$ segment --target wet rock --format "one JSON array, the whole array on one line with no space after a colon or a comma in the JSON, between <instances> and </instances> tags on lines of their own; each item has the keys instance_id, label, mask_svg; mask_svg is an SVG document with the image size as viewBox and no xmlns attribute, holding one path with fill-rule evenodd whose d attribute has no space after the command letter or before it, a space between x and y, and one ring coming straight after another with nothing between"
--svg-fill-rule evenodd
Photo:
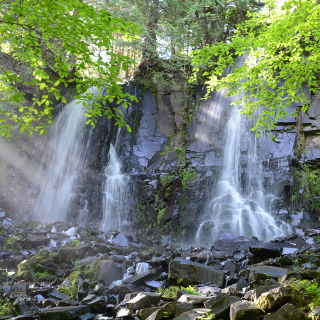
<instances>
[{"instance_id":1,"label":"wet rock","mask_svg":"<svg viewBox=\"0 0 320 320\"><path fill-rule=\"evenodd\" d=\"M129 245L129 241L124 234L120 232L121 233L119 233L111 240L112 242L113 243L120 246L124 247L128 247Z\"/></svg>"},{"instance_id":2,"label":"wet rock","mask_svg":"<svg viewBox=\"0 0 320 320\"><path fill-rule=\"evenodd\" d=\"M119 264L112 261L104 261L99 264L97 271L96 279L103 282L106 286L111 284L113 281L122 279L125 271L125 268L123 264Z\"/></svg>"},{"instance_id":3,"label":"wet rock","mask_svg":"<svg viewBox=\"0 0 320 320\"><path fill-rule=\"evenodd\" d=\"M191 280L194 284L201 283L211 282L215 284L220 287L223 287L225 282L225 276L223 272L215 270L213 267L190 261L181 259L176 259L171 261L169 265L169 273L170 275L169 280L171 283L175 282L179 279L184 279L186 278Z\"/></svg>"},{"instance_id":4,"label":"wet rock","mask_svg":"<svg viewBox=\"0 0 320 320\"><path fill-rule=\"evenodd\" d=\"M271 266L263 265L255 267L254 267L250 270L249 279L249 283L250 285L261 284L267 280L271 278L277 280L283 276L288 273L288 269Z\"/></svg>"},{"instance_id":5,"label":"wet rock","mask_svg":"<svg viewBox=\"0 0 320 320\"><path fill-rule=\"evenodd\" d=\"M273 314L269 315L267 315L262 319L265 320L281 320L285 319L296 320L304 320L305 318L305 314L300 310L292 304L288 303L287 303L284 305L277 311Z\"/></svg>"},{"instance_id":6,"label":"wet rock","mask_svg":"<svg viewBox=\"0 0 320 320\"><path fill-rule=\"evenodd\" d=\"M256 305L260 307L265 312L273 312L280 308L280 307L286 303L290 303L291 302L293 298L292 291L289 287L277 287L279 288L272 289L269 291L261 295L256 302Z\"/></svg>"},{"instance_id":7,"label":"wet rock","mask_svg":"<svg viewBox=\"0 0 320 320\"><path fill-rule=\"evenodd\" d=\"M260 319L260 315L262 312L262 310L251 302L247 301L240 301L233 303L230 307L230 320L248 320L246 319L254 320L258 320Z\"/></svg>"},{"instance_id":8,"label":"wet rock","mask_svg":"<svg viewBox=\"0 0 320 320\"><path fill-rule=\"evenodd\" d=\"M160 275L163 269L161 267L157 268L154 268L146 270L128 278L124 281L125 283L137 286L143 285L145 280L149 279L154 276L156 275Z\"/></svg>"},{"instance_id":9,"label":"wet rock","mask_svg":"<svg viewBox=\"0 0 320 320\"><path fill-rule=\"evenodd\" d=\"M281 256L283 247L283 245L275 243L266 243L262 244L259 244L252 246L249 247L250 252L256 256L260 258L266 259L269 258L273 258Z\"/></svg>"},{"instance_id":10,"label":"wet rock","mask_svg":"<svg viewBox=\"0 0 320 320\"><path fill-rule=\"evenodd\" d=\"M40 309L39 316L39 320L64 320L75 319L80 316L90 312L91 310L90 306L71 306L67 307L57 307L42 309Z\"/></svg>"},{"instance_id":11,"label":"wet rock","mask_svg":"<svg viewBox=\"0 0 320 320\"><path fill-rule=\"evenodd\" d=\"M226 261L225 266L224 264L223 270L227 270L231 272L231 273L235 273L238 272L239 269L237 265L231 261Z\"/></svg>"}]
</instances>

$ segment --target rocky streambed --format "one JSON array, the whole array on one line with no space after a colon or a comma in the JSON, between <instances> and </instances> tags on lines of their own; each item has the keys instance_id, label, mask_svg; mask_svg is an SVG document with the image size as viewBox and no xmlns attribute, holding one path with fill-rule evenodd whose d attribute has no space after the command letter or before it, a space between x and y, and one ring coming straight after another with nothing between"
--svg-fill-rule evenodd
<instances>
[{"instance_id":1,"label":"rocky streambed","mask_svg":"<svg viewBox=\"0 0 320 320\"><path fill-rule=\"evenodd\" d=\"M176 319L267 320L290 319L320 319L320 241L318 241L318 230L312 229L284 238L275 239L273 243L265 243L253 238L238 237L224 232L209 249L194 247L185 248L172 244L167 237L157 240L138 235L127 235L117 232L103 233L93 228L74 227L62 222L50 224L27 221L20 224L7 217L5 213L0 213L1 218L0 287L0 319L28 319L51 320L77 319L81 320L124 319Z\"/></svg>"}]
</instances>

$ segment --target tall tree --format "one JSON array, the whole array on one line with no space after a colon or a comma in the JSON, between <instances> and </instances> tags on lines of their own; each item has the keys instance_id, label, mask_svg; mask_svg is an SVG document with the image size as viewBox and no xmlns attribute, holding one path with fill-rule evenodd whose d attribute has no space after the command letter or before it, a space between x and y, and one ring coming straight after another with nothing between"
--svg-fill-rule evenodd
<instances>
[{"instance_id":1,"label":"tall tree","mask_svg":"<svg viewBox=\"0 0 320 320\"><path fill-rule=\"evenodd\" d=\"M202 74L208 79L206 83L211 91L216 89L227 88L230 95L243 93L236 103L243 105L242 112L250 116L259 108L263 108L253 129L260 136L265 129L269 132L275 128L277 121L288 116L287 107L293 103L300 105L304 111L308 108L308 102L302 89L304 85L308 86L314 94L319 92L320 70L320 3L316 0L284 0L281 6L278 1L266 0L264 10L249 14L250 19L240 25L231 42L221 42L212 46L208 46L193 53L193 61L196 73L205 67L212 69ZM223 76L225 68L234 63L235 57L244 54L249 55L244 65L237 68L230 74Z\"/></svg>"},{"instance_id":2,"label":"tall tree","mask_svg":"<svg viewBox=\"0 0 320 320\"><path fill-rule=\"evenodd\" d=\"M114 33L129 35L136 31L135 25L111 14L102 9L97 9L82 0L23 0L19 1L5 0L0 2L0 32L1 36L0 55L0 90L2 103L0 107L0 134L6 136L18 125L22 131L45 133L45 129L51 122L50 117L54 100L65 100L61 93L62 87L72 84L78 93L84 94L80 99L89 100L93 97L87 92L88 87L93 86L103 88L108 85L107 96L99 96L102 103L96 102L92 105L87 106L88 123L95 124L96 117L105 114L110 117L115 117L118 125L124 125L121 115L105 105L103 101L111 101L115 99L119 103L128 104L126 98L135 99L123 93L117 76L119 67L125 68L130 61L127 57L115 54L112 50L113 37Z\"/></svg>"}]
</instances>

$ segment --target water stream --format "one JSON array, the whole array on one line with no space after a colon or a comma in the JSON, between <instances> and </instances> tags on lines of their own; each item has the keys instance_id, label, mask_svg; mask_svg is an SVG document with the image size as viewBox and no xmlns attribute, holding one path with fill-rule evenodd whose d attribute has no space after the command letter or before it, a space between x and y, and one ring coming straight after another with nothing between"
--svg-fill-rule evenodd
<instances>
[{"instance_id":1,"label":"water stream","mask_svg":"<svg viewBox=\"0 0 320 320\"><path fill-rule=\"evenodd\" d=\"M117 155L116 148L118 141L118 135L115 147L112 143L110 146L109 155L109 161L108 165L105 169L105 184L103 193L104 193L103 209L102 230L105 231L113 230L124 231L123 229L127 222L126 219L129 212L130 195L129 190L129 176L121 172L121 164L120 160Z\"/></svg>"},{"instance_id":2,"label":"water stream","mask_svg":"<svg viewBox=\"0 0 320 320\"><path fill-rule=\"evenodd\" d=\"M59 221L68 221L70 213L70 204L74 195L74 191L76 187L76 177L83 169L85 165L86 151L88 145L90 130L86 130L84 111L83 105L77 100L73 100L72 102L65 106L56 119L54 124L50 129L47 139L48 139L35 181L36 181L39 191L36 201L34 212L34 218L40 221L50 222Z\"/></svg>"},{"instance_id":3,"label":"water stream","mask_svg":"<svg viewBox=\"0 0 320 320\"><path fill-rule=\"evenodd\" d=\"M224 149L222 173L216 186L216 190L214 195L207 205L206 210L201 223L196 234L196 238L199 243L211 243L223 232L229 232L235 235L239 235L249 237L255 236L260 240L270 240L276 237L284 236L290 232L289 225L281 221L277 221L272 214L270 214L273 203L276 198L273 194L266 192L263 183L263 171L262 160L259 154L258 144L263 142L262 138L257 138L250 130L250 120L241 114L237 107L231 106L231 111L227 123L225 135L226 135L226 141Z\"/></svg>"}]
</instances>

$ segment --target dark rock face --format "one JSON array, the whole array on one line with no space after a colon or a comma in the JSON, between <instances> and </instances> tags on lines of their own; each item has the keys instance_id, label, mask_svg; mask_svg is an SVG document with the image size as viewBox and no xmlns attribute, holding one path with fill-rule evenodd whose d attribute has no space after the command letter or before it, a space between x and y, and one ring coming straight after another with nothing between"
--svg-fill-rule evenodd
<instances>
[{"instance_id":1,"label":"dark rock face","mask_svg":"<svg viewBox=\"0 0 320 320\"><path fill-rule=\"evenodd\" d=\"M127 199L130 209L123 220L128 220L126 231L135 230L149 234L159 232L160 228L163 234L170 234L182 240L192 242L208 201L216 191L216 184L220 176L226 139L225 128L230 112L231 99L222 92L213 93L208 100L200 100L204 93L199 90L191 93L186 90L185 84L181 82L176 88L165 89L158 86L155 93L130 84L124 90L138 97L139 103L135 102L124 111L125 119L132 129L131 134L123 128L120 132L117 152L122 163L122 170L130 177L129 188L131 196ZM87 146L85 168L74 178L77 182L70 206L67 222L85 226L89 223L99 226L103 212L103 186L105 181L104 168L107 163L110 144L116 142L117 130L110 119L100 118L95 130L88 128L90 139ZM271 210L274 215L282 212L284 220L291 203L291 191L293 179L290 167L294 154L296 131L292 126L295 122L295 118L289 118L276 126L277 143L266 137L257 138L257 147L259 156L263 161L263 175L265 192L279 196L273 203ZM23 170L16 170L12 165L2 164L0 170L9 179L10 184L3 183L0 206L21 216L25 216L32 211L32 207L38 191L37 186L32 185L32 176L41 157L39 151L45 147L46 141L40 140L29 141L25 136L16 140L17 145L23 144L23 148L13 147L20 152L16 154L5 152L13 163L17 163ZM319 102L318 98L312 96L310 109L303 117L303 130L306 135L306 161L317 161L320 157L318 145L320 125ZM247 165L248 151L245 139L241 145L240 173L242 187L245 191L249 173ZM38 238L29 239L29 243L42 239ZM6 151L8 147L6 142L2 147ZM7 188L12 188L13 192L8 192Z\"/></svg>"}]
</instances>

